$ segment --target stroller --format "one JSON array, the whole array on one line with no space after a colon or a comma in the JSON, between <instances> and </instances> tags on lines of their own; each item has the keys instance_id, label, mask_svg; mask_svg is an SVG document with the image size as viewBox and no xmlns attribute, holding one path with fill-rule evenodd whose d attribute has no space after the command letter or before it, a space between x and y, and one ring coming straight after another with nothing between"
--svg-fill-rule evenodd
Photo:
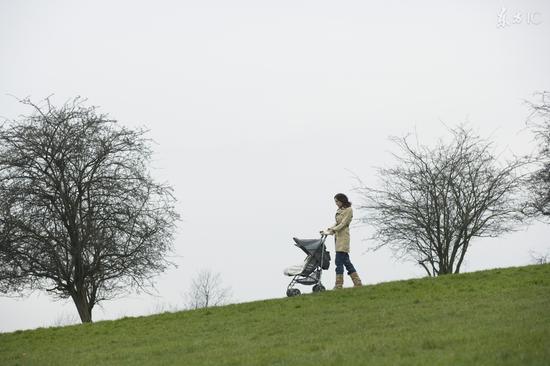
<instances>
[{"instance_id":1,"label":"stroller","mask_svg":"<svg viewBox=\"0 0 550 366\"><path fill-rule=\"evenodd\" d=\"M283 271L285 275L293 278L288 286L286 293L288 297L296 296L301 294L300 290L293 287L297 284L308 285L313 285L313 292L318 292L325 291L325 287L321 284L321 278L322 270L329 270L330 262L330 254L326 249L324 243L328 235L322 234L320 239L303 239L293 238L295 245L301 249L308 255L302 264L289 267Z\"/></svg>"}]
</instances>

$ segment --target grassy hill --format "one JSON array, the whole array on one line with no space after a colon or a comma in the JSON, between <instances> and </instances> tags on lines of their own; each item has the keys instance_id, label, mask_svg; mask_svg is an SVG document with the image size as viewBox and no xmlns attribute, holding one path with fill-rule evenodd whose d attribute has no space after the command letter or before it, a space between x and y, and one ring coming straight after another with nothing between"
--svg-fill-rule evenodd
<instances>
[{"instance_id":1,"label":"grassy hill","mask_svg":"<svg viewBox=\"0 0 550 366\"><path fill-rule=\"evenodd\" d=\"M301 365L550 365L550 264L494 270L442 277L401 281L288 298L239 304L216 308L102 322L92 324L0 334L0 365Z\"/></svg>"}]
</instances>

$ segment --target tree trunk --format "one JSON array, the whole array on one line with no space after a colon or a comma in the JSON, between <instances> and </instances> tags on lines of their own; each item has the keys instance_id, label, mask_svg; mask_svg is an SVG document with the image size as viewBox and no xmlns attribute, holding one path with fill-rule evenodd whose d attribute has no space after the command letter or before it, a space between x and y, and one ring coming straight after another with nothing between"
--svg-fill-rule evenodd
<instances>
[{"instance_id":1,"label":"tree trunk","mask_svg":"<svg viewBox=\"0 0 550 366\"><path fill-rule=\"evenodd\" d=\"M460 254L459 260L455 269L454 273L458 274L459 272L460 274L460 268L464 259L469 244L469 240L465 240L462 246L462 251Z\"/></svg>"},{"instance_id":2,"label":"tree trunk","mask_svg":"<svg viewBox=\"0 0 550 366\"><path fill-rule=\"evenodd\" d=\"M72 295L72 298L75 304L79 314L82 323L92 323L92 307L89 303L85 292L77 292Z\"/></svg>"}]
</instances>

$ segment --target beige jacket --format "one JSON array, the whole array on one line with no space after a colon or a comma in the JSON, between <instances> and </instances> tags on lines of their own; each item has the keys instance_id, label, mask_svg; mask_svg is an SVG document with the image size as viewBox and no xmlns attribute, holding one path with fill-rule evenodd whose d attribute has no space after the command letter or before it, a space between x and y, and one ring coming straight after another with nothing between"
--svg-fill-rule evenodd
<instances>
[{"instance_id":1,"label":"beige jacket","mask_svg":"<svg viewBox=\"0 0 550 366\"><path fill-rule=\"evenodd\" d=\"M345 252L350 252L350 235L349 226L352 220L353 216L353 211L351 207L346 208L339 208L336 213L335 217L336 221L336 224L329 228L334 232L335 238L335 247L336 251Z\"/></svg>"}]
</instances>

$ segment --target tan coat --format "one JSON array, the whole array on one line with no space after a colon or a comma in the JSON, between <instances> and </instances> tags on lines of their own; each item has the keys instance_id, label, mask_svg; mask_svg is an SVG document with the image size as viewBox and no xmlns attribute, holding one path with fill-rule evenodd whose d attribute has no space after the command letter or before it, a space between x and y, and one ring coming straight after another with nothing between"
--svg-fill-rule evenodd
<instances>
[{"instance_id":1,"label":"tan coat","mask_svg":"<svg viewBox=\"0 0 550 366\"><path fill-rule=\"evenodd\" d=\"M346 208L339 208L336 213L335 217L336 221L336 224L329 228L334 232L335 238L335 247L336 251L345 252L350 252L350 235L349 226L352 220L353 216L353 211L351 207Z\"/></svg>"}]
</instances>

